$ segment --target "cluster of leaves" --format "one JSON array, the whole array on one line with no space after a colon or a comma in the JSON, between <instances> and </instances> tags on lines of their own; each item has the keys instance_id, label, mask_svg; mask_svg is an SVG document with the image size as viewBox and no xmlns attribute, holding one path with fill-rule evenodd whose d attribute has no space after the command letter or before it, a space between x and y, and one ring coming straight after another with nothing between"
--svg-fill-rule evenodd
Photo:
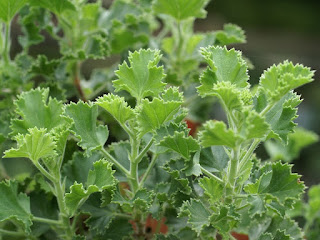
<instances>
[{"instance_id":1,"label":"cluster of leaves","mask_svg":"<svg viewBox=\"0 0 320 240\"><path fill-rule=\"evenodd\" d=\"M4 31L0 35L0 50L2 54L0 71L1 91L1 147L5 149L3 162L27 167L29 171L22 174L7 174L9 167L5 163L0 172L2 178L8 178L0 183L0 238L7 239L165 239L233 239L232 232L246 233L251 239L303 239L304 235L310 237L317 236L319 223L319 189L317 185L309 191L310 204L303 204L301 200L305 187L298 174L292 173L292 166L279 160L289 162L296 158L302 148L316 141L318 136L297 127L294 121L301 98L292 90L313 80L313 70L287 61L271 67L263 73L257 88L250 88L247 62L237 50L228 50L224 45L246 42L243 31L235 25L228 24L220 31L205 33L193 33L194 19L205 17L208 0L175 0L135 1L115 0L109 8L103 8L103 1L89 2L82 0L9 0L0 2L0 18ZM186 117L203 121L207 118L212 101L219 101L225 113L227 121L207 120L196 137L191 137L185 121ZM92 59L119 59L123 60L117 69L113 65L106 70L96 70L86 82L80 70L83 62ZM50 60L46 55L30 56L31 48L46 40L41 32L46 32L47 37L57 40L59 47L59 57ZM10 54L10 25L16 13L24 35L18 38L23 50L12 61ZM264 142L272 160L263 162L253 154L258 145ZM298 216L305 216L305 234L293 219ZM160 28L159 33L153 37L152 32ZM151 221L156 222L155 226L149 227ZM207 68L200 74L203 65Z\"/></svg>"}]
</instances>

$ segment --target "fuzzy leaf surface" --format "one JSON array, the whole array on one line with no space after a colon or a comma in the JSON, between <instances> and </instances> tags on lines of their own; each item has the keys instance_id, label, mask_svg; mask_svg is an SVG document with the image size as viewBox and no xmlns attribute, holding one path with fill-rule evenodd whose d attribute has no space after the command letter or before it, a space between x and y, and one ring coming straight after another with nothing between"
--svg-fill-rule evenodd
<instances>
[{"instance_id":1,"label":"fuzzy leaf surface","mask_svg":"<svg viewBox=\"0 0 320 240\"><path fill-rule=\"evenodd\" d=\"M229 82L239 88L244 88L248 86L248 82L249 77L247 73L247 65L245 61L241 58L241 52L234 50L235 49L227 50L226 48L209 46L211 47L203 48L201 49L201 53L205 60L209 66L200 77L200 81L201 85L197 88L200 96L204 97L212 94L213 85L219 82Z\"/></svg>"},{"instance_id":2,"label":"fuzzy leaf surface","mask_svg":"<svg viewBox=\"0 0 320 240\"><path fill-rule=\"evenodd\" d=\"M56 154L55 147L56 149L56 144L51 136L47 133L45 129L29 128L29 134L23 135L20 134L16 136L17 148L12 148L4 152L4 158L10 158L23 157L31 159L35 164L42 158L55 156Z\"/></svg>"},{"instance_id":3,"label":"fuzzy leaf surface","mask_svg":"<svg viewBox=\"0 0 320 240\"><path fill-rule=\"evenodd\" d=\"M75 11L76 9L74 5L68 0L54 0L50 1L44 0L29 0L31 5L40 7L45 8L59 15L63 13L64 11L69 10Z\"/></svg>"},{"instance_id":4,"label":"fuzzy leaf surface","mask_svg":"<svg viewBox=\"0 0 320 240\"><path fill-rule=\"evenodd\" d=\"M15 102L16 110L17 114L23 119L13 119L11 126L13 136L19 133L23 134L27 133L29 128L37 127L38 128L44 128L50 131L56 127L62 125L67 121L61 115L63 112L63 104L55 99L49 98L49 89L41 89L39 88L20 94L18 98Z\"/></svg>"},{"instance_id":5,"label":"fuzzy leaf surface","mask_svg":"<svg viewBox=\"0 0 320 240\"><path fill-rule=\"evenodd\" d=\"M93 164L93 170L89 171L87 182L87 189L84 188L82 183L78 184L78 183L73 184L70 188L70 193L67 193L65 197L66 204L68 208L71 215L73 215L79 206L80 202L87 199L92 193L97 192L102 192L104 189L112 193L115 187L116 181L113 175L115 171L113 171L110 163L101 159Z\"/></svg>"},{"instance_id":6,"label":"fuzzy leaf surface","mask_svg":"<svg viewBox=\"0 0 320 240\"><path fill-rule=\"evenodd\" d=\"M1 0L0 3L0 19L7 23L8 23L12 20L15 15L27 2L27 0Z\"/></svg>"},{"instance_id":7,"label":"fuzzy leaf surface","mask_svg":"<svg viewBox=\"0 0 320 240\"><path fill-rule=\"evenodd\" d=\"M235 147L238 141L242 139L242 138L235 133L232 129L227 129L226 125L224 122L211 120L211 121L206 122L204 125L204 129L200 133L200 138L201 144L205 147L207 147L217 145L224 145L233 148Z\"/></svg>"},{"instance_id":8,"label":"fuzzy leaf surface","mask_svg":"<svg viewBox=\"0 0 320 240\"><path fill-rule=\"evenodd\" d=\"M100 125L97 127L98 106L96 105L88 104L80 101L76 104L72 103L66 106L65 111L66 115L72 119L74 123L71 129L74 133L80 140L79 145L85 150L88 155L94 150L99 148L103 146L108 139L109 133L107 126Z\"/></svg>"},{"instance_id":9,"label":"fuzzy leaf surface","mask_svg":"<svg viewBox=\"0 0 320 240\"><path fill-rule=\"evenodd\" d=\"M30 227L32 224L32 216L30 212L30 201L29 197L22 193L18 193L18 183L9 181L7 182L1 182L0 185L0 222L7 220L14 220L28 233L30 233Z\"/></svg>"},{"instance_id":10,"label":"fuzzy leaf surface","mask_svg":"<svg viewBox=\"0 0 320 240\"><path fill-rule=\"evenodd\" d=\"M169 15L173 17L178 21L190 18L190 17L197 18L203 18L206 16L206 12L204 9L208 2L208 0L191 0L187 1L181 0L158 0L154 2L153 7L154 11L159 14L164 14Z\"/></svg>"},{"instance_id":11,"label":"fuzzy leaf surface","mask_svg":"<svg viewBox=\"0 0 320 240\"><path fill-rule=\"evenodd\" d=\"M110 113L120 124L124 124L127 121L135 116L133 109L127 104L123 97L120 97L116 95L110 94L106 95L104 95L104 96L97 99L96 104L100 106Z\"/></svg>"},{"instance_id":12,"label":"fuzzy leaf surface","mask_svg":"<svg viewBox=\"0 0 320 240\"><path fill-rule=\"evenodd\" d=\"M128 59L129 63L125 62L119 66L119 70L115 72L118 79L112 82L116 91L124 90L128 92L137 99L141 99L148 96L156 96L163 90L165 85L162 81L165 76L164 71L162 66L160 67L157 66L160 60L161 55L159 50L147 50L141 49L141 50L129 53Z\"/></svg>"}]
</instances>

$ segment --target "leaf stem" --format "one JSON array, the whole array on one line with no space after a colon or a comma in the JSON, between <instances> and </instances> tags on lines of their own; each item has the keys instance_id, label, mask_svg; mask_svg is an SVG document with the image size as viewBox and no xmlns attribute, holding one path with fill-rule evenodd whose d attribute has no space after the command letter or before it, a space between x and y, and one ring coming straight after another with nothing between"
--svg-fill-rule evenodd
<instances>
[{"instance_id":1,"label":"leaf stem","mask_svg":"<svg viewBox=\"0 0 320 240\"><path fill-rule=\"evenodd\" d=\"M3 52L2 54L5 65L7 65L9 63L10 59L10 34L11 24L9 21L8 23L4 23L4 34L5 36L4 41L4 45Z\"/></svg>"},{"instance_id":2,"label":"leaf stem","mask_svg":"<svg viewBox=\"0 0 320 240\"><path fill-rule=\"evenodd\" d=\"M43 168L43 167L39 162L35 162L35 165L40 172L47 178L52 182L55 182L56 181L54 177L47 171Z\"/></svg>"},{"instance_id":3,"label":"leaf stem","mask_svg":"<svg viewBox=\"0 0 320 240\"><path fill-rule=\"evenodd\" d=\"M46 223L48 224L61 225L62 223L61 221L44 218L38 217L33 216L32 220L38 222Z\"/></svg>"},{"instance_id":4,"label":"leaf stem","mask_svg":"<svg viewBox=\"0 0 320 240\"><path fill-rule=\"evenodd\" d=\"M110 154L102 147L101 149L100 149L107 159L108 160L111 162L120 170L127 176L131 175L130 174L130 172L124 167Z\"/></svg>"},{"instance_id":5,"label":"leaf stem","mask_svg":"<svg viewBox=\"0 0 320 240\"><path fill-rule=\"evenodd\" d=\"M133 192L134 194L138 191L139 187L138 172L138 166L139 162L137 160L139 149L140 141L135 137L130 137L131 146L130 165L130 180L132 187Z\"/></svg>"},{"instance_id":6,"label":"leaf stem","mask_svg":"<svg viewBox=\"0 0 320 240\"><path fill-rule=\"evenodd\" d=\"M70 220L68 214L66 204L64 200L64 196L65 190L61 183L61 177L59 172L58 181L53 182L57 199L58 204L60 212L60 217L62 224L62 225L66 232L66 236L65 236L67 240L71 240L73 236L72 228L70 224Z\"/></svg>"},{"instance_id":7,"label":"leaf stem","mask_svg":"<svg viewBox=\"0 0 320 240\"><path fill-rule=\"evenodd\" d=\"M10 230L0 229L0 233L1 235L16 236L25 236L25 234L21 232L9 231Z\"/></svg>"},{"instance_id":8,"label":"leaf stem","mask_svg":"<svg viewBox=\"0 0 320 240\"><path fill-rule=\"evenodd\" d=\"M218 182L223 183L223 180L218 177L207 170L201 166L202 167L200 167L202 172L209 177L211 177L218 181Z\"/></svg>"},{"instance_id":9,"label":"leaf stem","mask_svg":"<svg viewBox=\"0 0 320 240\"><path fill-rule=\"evenodd\" d=\"M235 187L235 185L238 172L238 168L239 158L238 160L239 152L239 148L236 147L232 152L232 156L230 164L229 174L228 179L230 184L233 190Z\"/></svg>"},{"instance_id":10,"label":"leaf stem","mask_svg":"<svg viewBox=\"0 0 320 240\"><path fill-rule=\"evenodd\" d=\"M245 155L240 161L240 168L242 168L247 162L251 157L254 151L261 141L262 140L256 139L255 139L250 146Z\"/></svg>"},{"instance_id":11,"label":"leaf stem","mask_svg":"<svg viewBox=\"0 0 320 240\"><path fill-rule=\"evenodd\" d=\"M139 163L143 157L148 151L152 145L154 141L154 140L152 137L151 139L142 151L140 152L135 161L137 161Z\"/></svg>"},{"instance_id":12,"label":"leaf stem","mask_svg":"<svg viewBox=\"0 0 320 240\"><path fill-rule=\"evenodd\" d=\"M145 181L149 175L156 162L158 155L156 154L154 154L150 163L147 169L140 182L139 185L140 188L143 187Z\"/></svg>"},{"instance_id":13,"label":"leaf stem","mask_svg":"<svg viewBox=\"0 0 320 240\"><path fill-rule=\"evenodd\" d=\"M80 77L80 69L81 63L78 61L76 61L73 65L73 77L74 85L76 88L80 96L81 100L84 100L82 101L87 102L87 100L81 86Z\"/></svg>"}]
</instances>

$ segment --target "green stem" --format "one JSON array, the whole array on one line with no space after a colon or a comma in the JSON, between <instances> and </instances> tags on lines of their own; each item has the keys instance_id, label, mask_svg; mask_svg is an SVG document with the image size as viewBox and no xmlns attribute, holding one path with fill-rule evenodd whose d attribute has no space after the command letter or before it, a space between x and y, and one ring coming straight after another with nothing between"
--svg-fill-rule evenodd
<instances>
[{"instance_id":1,"label":"green stem","mask_svg":"<svg viewBox=\"0 0 320 240\"><path fill-rule=\"evenodd\" d=\"M39 162L35 162L35 165L42 174L52 182L55 182L56 181L54 177L47 171L43 168L43 167Z\"/></svg>"},{"instance_id":2,"label":"green stem","mask_svg":"<svg viewBox=\"0 0 320 240\"><path fill-rule=\"evenodd\" d=\"M54 183L55 191L59 208L60 212L60 218L64 228L66 232L66 239L71 240L73 236L72 228L70 224L70 220L68 214L66 205L64 199L64 195L65 191L63 186L62 185L60 179L62 178L59 176L58 181L52 182Z\"/></svg>"},{"instance_id":3,"label":"green stem","mask_svg":"<svg viewBox=\"0 0 320 240\"><path fill-rule=\"evenodd\" d=\"M5 34L4 43L3 54L2 52L4 62L7 66L10 60L10 32L11 24L10 22L8 23L4 23L4 32Z\"/></svg>"},{"instance_id":4,"label":"green stem","mask_svg":"<svg viewBox=\"0 0 320 240\"><path fill-rule=\"evenodd\" d=\"M209 177L213 178L218 181L218 182L223 183L223 180L213 174L204 168L202 167L200 167L202 172Z\"/></svg>"},{"instance_id":5,"label":"green stem","mask_svg":"<svg viewBox=\"0 0 320 240\"><path fill-rule=\"evenodd\" d=\"M235 187L236 180L238 172L238 164L239 160L238 158L239 154L239 150L238 148L234 148L232 152L232 156L231 161L228 179L229 181L230 186L231 184L232 189L236 188Z\"/></svg>"},{"instance_id":6,"label":"green stem","mask_svg":"<svg viewBox=\"0 0 320 240\"><path fill-rule=\"evenodd\" d=\"M33 216L32 220L38 222L40 222L50 224L57 225L61 225L61 221L44 218L38 217Z\"/></svg>"},{"instance_id":7,"label":"green stem","mask_svg":"<svg viewBox=\"0 0 320 240\"><path fill-rule=\"evenodd\" d=\"M139 184L139 187L143 187L145 181L149 175L155 164L158 156L157 154L154 154L150 163L146 171L141 180Z\"/></svg>"},{"instance_id":8,"label":"green stem","mask_svg":"<svg viewBox=\"0 0 320 240\"><path fill-rule=\"evenodd\" d=\"M132 187L133 192L134 194L138 191L139 187L138 170L138 166L139 162L137 160L139 149L140 141L136 138L132 138L130 137L131 146L130 165L130 180Z\"/></svg>"},{"instance_id":9,"label":"green stem","mask_svg":"<svg viewBox=\"0 0 320 240\"><path fill-rule=\"evenodd\" d=\"M244 166L245 166L247 162L251 157L254 151L261 141L259 139L255 139L247 151L245 155L240 161L240 169Z\"/></svg>"},{"instance_id":10,"label":"green stem","mask_svg":"<svg viewBox=\"0 0 320 240\"><path fill-rule=\"evenodd\" d=\"M137 161L139 163L143 157L148 151L152 145L154 141L153 138L152 138L141 152L140 152L135 161Z\"/></svg>"},{"instance_id":11,"label":"green stem","mask_svg":"<svg viewBox=\"0 0 320 240\"><path fill-rule=\"evenodd\" d=\"M127 176L131 175L130 174L130 172L124 167L110 154L102 147L101 149L100 149L103 154L104 154L108 161L109 160L111 162L120 170Z\"/></svg>"},{"instance_id":12,"label":"green stem","mask_svg":"<svg viewBox=\"0 0 320 240\"><path fill-rule=\"evenodd\" d=\"M17 236L25 236L25 234L21 232L10 231L8 230L0 229L0 234L2 235L15 236L19 237Z\"/></svg>"}]
</instances>

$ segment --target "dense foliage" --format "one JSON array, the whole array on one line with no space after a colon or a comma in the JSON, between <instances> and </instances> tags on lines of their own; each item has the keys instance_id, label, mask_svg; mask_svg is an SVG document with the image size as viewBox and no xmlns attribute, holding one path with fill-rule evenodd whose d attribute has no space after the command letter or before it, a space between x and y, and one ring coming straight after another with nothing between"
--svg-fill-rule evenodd
<instances>
[{"instance_id":1,"label":"dense foliage","mask_svg":"<svg viewBox=\"0 0 320 240\"><path fill-rule=\"evenodd\" d=\"M245 42L245 35L241 28L232 24L226 24L223 30L205 33L194 33L193 28L195 18L205 18L208 0L131 0L116 0L109 6L101 1L71 0L0 0L0 22L4 30L0 35L1 60L0 65L1 113L0 142L3 154L0 176L3 180L0 184L0 239L152 239L235 239L236 232L248 235L251 240L286 239L315 239L320 233L320 187L314 185L308 192L309 203L303 202L306 187L289 163L298 156L301 149L317 141L318 135L296 126L297 108L302 100L294 89L313 81L314 72L307 67L287 61L272 66L263 73L257 86L250 86L248 71L251 64L240 52L225 46ZM10 27L17 22L23 34L18 38L22 49L17 55L10 54ZM34 55L32 50L50 39L59 44L59 53L52 57L49 51ZM262 142L271 158L263 162L253 153ZM88 62L94 64L103 59L109 64L85 74L83 68ZM214 102L219 103L223 112L222 120L210 120ZM200 125L197 133L194 125L191 133L188 127L196 122Z\"/></svg>"}]
</instances>

